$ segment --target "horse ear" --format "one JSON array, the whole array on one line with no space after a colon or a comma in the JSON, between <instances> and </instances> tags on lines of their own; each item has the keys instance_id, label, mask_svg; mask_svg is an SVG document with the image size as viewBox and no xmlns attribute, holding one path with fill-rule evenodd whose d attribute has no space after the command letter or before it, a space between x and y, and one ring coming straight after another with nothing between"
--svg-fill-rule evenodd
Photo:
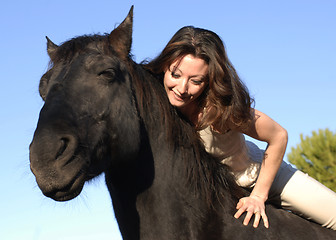
<instances>
[{"instance_id":1,"label":"horse ear","mask_svg":"<svg viewBox=\"0 0 336 240\"><path fill-rule=\"evenodd\" d=\"M52 60L56 51L58 47L56 44L54 44L46 35L47 43L47 51L50 58Z\"/></svg>"},{"instance_id":2,"label":"horse ear","mask_svg":"<svg viewBox=\"0 0 336 240\"><path fill-rule=\"evenodd\" d=\"M109 42L112 47L122 59L126 59L129 55L131 49L132 39L133 18L133 6L132 6L127 16L121 24L109 34Z\"/></svg>"}]
</instances>

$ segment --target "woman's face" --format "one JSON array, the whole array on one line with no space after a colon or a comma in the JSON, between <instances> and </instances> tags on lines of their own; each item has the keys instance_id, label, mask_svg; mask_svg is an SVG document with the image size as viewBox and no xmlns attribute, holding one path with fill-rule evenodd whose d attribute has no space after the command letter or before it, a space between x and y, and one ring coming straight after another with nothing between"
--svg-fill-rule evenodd
<instances>
[{"instance_id":1,"label":"woman's face","mask_svg":"<svg viewBox=\"0 0 336 240\"><path fill-rule=\"evenodd\" d=\"M208 65L203 59L197 58L190 54L185 56L181 60L177 60L171 64L165 72L164 77L164 86L168 96L170 103L174 106L182 110L186 107L191 108L193 103L196 104L195 100L200 96L206 87L207 83L206 80L208 72Z\"/></svg>"}]
</instances>

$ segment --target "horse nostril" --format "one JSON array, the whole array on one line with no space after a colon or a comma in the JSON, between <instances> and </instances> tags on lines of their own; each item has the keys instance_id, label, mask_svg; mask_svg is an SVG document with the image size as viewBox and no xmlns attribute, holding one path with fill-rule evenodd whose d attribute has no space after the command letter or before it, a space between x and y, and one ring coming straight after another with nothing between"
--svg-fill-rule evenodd
<instances>
[{"instance_id":1,"label":"horse nostril","mask_svg":"<svg viewBox=\"0 0 336 240\"><path fill-rule=\"evenodd\" d=\"M58 148L55 156L56 164L57 164L61 167L62 166L64 166L71 162L74 156L77 146L77 140L75 136L71 135L67 135L59 138L58 143Z\"/></svg>"},{"instance_id":2,"label":"horse nostril","mask_svg":"<svg viewBox=\"0 0 336 240\"><path fill-rule=\"evenodd\" d=\"M61 156L62 156L64 152L67 148L69 141L69 139L67 138L62 138L60 139L61 145L56 155L56 159L57 159Z\"/></svg>"}]
</instances>

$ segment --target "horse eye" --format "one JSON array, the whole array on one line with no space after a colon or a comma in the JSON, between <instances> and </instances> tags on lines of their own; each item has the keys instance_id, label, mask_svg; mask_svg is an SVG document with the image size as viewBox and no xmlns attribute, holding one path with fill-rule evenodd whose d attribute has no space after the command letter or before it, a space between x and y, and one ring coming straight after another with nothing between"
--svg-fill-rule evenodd
<instances>
[{"instance_id":1,"label":"horse eye","mask_svg":"<svg viewBox=\"0 0 336 240\"><path fill-rule=\"evenodd\" d=\"M106 69L98 73L98 76L100 76L110 79L114 78L115 74L115 73L114 69L110 68L108 69Z\"/></svg>"}]
</instances>

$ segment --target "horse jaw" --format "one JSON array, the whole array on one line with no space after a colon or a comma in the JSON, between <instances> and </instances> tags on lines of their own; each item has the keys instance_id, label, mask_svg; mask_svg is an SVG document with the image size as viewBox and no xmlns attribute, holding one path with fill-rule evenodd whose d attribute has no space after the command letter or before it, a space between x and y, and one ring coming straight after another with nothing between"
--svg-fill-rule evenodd
<instances>
[{"instance_id":1,"label":"horse jaw","mask_svg":"<svg viewBox=\"0 0 336 240\"><path fill-rule=\"evenodd\" d=\"M132 6L127 16L121 24L109 34L109 41L110 45L118 55L121 59L126 60L129 55L131 49L132 41L133 18L133 6Z\"/></svg>"}]
</instances>

